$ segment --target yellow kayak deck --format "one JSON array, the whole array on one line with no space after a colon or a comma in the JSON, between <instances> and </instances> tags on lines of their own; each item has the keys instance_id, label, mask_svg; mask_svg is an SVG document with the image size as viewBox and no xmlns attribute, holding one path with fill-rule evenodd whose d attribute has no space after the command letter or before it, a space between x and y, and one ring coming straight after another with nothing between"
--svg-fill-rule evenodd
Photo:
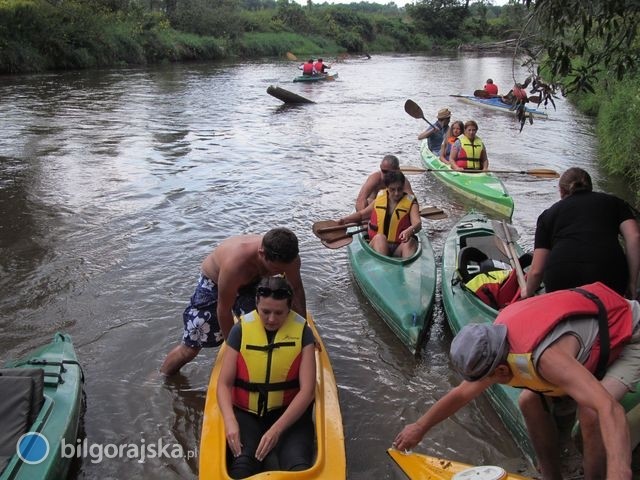
<instances>
[{"instance_id":1,"label":"yellow kayak deck","mask_svg":"<svg viewBox=\"0 0 640 480\"><path fill-rule=\"evenodd\" d=\"M317 375L314 413L316 437L316 456L314 464L308 470L292 472L278 471L264 472L248 477L253 480L270 479L294 479L298 480L317 479L341 480L346 478L346 461L342 420L334 374L324 345L316 329L310 313L306 320L313 331L316 341L316 367ZM227 471L226 457L227 447L223 420L217 404L217 384L226 348L224 343L218 353L209 382L203 420L199 456L199 480L231 480Z\"/></svg>"},{"instance_id":2,"label":"yellow kayak deck","mask_svg":"<svg viewBox=\"0 0 640 480\"><path fill-rule=\"evenodd\" d=\"M471 465L416 453L404 453L394 449L388 449L387 452L394 461L406 475L410 480L448 480L453 479L454 475L458 474L467 470L475 468ZM532 480L527 477L505 472L505 476L501 477L501 480ZM479 480L490 477L482 476L482 472L478 470L475 471L471 470L472 475L463 478L475 478ZM486 473L491 473L498 467L483 467L491 471Z\"/></svg>"}]
</instances>

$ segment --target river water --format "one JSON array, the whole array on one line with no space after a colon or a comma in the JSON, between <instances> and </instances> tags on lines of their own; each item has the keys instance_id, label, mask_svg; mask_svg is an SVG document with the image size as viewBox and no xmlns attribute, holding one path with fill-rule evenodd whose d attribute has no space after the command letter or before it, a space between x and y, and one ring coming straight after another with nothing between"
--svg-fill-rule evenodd
<instances>
[{"instance_id":1,"label":"river water","mask_svg":"<svg viewBox=\"0 0 640 480\"><path fill-rule=\"evenodd\" d=\"M410 355L358 291L351 276L345 250L326 250L310 231L313 221L339 217L351 211L360 185L385 154L396 154L403 164L420 165L418 135L427 125L406 115L402 107L408 97L417 102L432 122L438 109L449 106L455 119L476 119L493 169L553 168L559 171L578 164L591 172L596 188L630 198L623 183L606 178L596 166L593 123L560 97L548 120L537 120L521 132L513 117L463 103L448 95L472 92L490 76L505 92L513 82L511 58L403 56L351 57L333 65L339 80L320 84L290 83L299 70L288 60L222 64L192 64L3 77L0 81L0 287L0 359L14 358L48 341L57 330L71 333L86 376L86 411L83 425L88 444L180 444L186 452L197 450L208 381L216 351L206 350L176 378L165 382L156 373L166 353L181 338L181 313L194 287L202 258L221 240L229 235L264 232L274 226L288 226L299 235L308 303L332 360L340 394L350 479L404 478L384 453L397 432L460 380L450 369L447 352L451 337L440 304L435 311L430 339L418 359ZM416 450L477 464L499 463L509 469L533 473L486 400L481 399L433 430ZM93 457L75 463L71 479L197 478L198 458L112 459ZM536 215L558 199L557 181L538 181L522 175L504 175L503 180L517 203L513 220L526 247L532 247ZM421 205L438 205L448 213L448 219L424 222L439 259L446 232L470 206L427 173L410 177ZM289 107L265 93L268 85L277 85L314 100L317 104Z\"/></svg>"}]
</instances>

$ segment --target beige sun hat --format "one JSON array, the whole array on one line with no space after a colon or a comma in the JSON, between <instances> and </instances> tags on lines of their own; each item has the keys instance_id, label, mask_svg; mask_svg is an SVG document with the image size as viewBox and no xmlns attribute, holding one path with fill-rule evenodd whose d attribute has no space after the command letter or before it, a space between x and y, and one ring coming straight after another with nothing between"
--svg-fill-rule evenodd
<instances>
[{"instance_id":1,"label":"beige sun hat","mask_svg":"<svg viewBox=\"0 0 640 480\"><path fill-rule=\"evenodd\" d=\"M443 119L447 119L451 117L451 113L449 109L447 108L443 108L439 110L437 114L437 119L439 120Z\"/></svg>"}]
</instances>

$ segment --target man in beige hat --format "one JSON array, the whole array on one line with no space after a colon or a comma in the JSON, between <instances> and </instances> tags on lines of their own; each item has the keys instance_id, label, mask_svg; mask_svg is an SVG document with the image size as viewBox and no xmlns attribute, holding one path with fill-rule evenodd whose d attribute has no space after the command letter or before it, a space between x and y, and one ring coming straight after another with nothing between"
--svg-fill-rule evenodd
<instances>
[{"instance_id":1,"label":"man in beige hat","mask_svg":"<svg viewBox=\"0 0 640 480\"><path fill-rule=\"evenodd\" d=\"M544 480L561 479L561 451L546 398L566 395L576 401L583 443L584 478L631 479L631 449L630 432L624 410L618 401L626 392L636 390L640 381L640 306L637 301L626 299L601 283L594 283L570 290L561 290L529 298L509 305L500 312L494 323L469 324L462 328L451 343L450 355L453 366L465 381L443 396L416 422L408 425L396 436L393 444L398 450L412 449L432 427L451 416L494 384L505 384L524 389L519 397L519 403L538 462L538 467Z\"/></svg>"},{"instance_id":2,"label":"man in beige hat","mask_svg":"<svg viewBox=\"0 0 640 480\"><path fill-rule=\"evenodd\" d=\"M437 114L437 121L425 131L418 135L419 140L427 139L429 148L436 156L440 157L440 151L444 138L444 136L448 128L449 123L451 116L451 111L446 107L439 110Z\"/></svg>"}]
</instances>

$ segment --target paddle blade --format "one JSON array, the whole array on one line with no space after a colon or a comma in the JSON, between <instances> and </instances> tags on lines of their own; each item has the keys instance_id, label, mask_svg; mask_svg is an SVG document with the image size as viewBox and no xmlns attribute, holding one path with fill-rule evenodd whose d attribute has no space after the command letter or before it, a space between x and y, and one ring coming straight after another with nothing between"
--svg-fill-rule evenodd
<instances>
[{"instance_id":1,"label":"paddle blade","mask_svg":"<svg viewBox=\"0 0 640 480\"><path fill-rule=\"evenodd\" d=\"M290 52L286 52L286 56L289 60L293 61L297 61L298 59L294 54Z\"/></svg>"},{"instance_id":2,"label":"paddle blade","mask_svg":"<svg viewBox=\"0 0 640 480\"><path fill-rule=\"evenodd\" d=\"M423 173L427 172L427 170L423 168L419 167L411 166L401 166L400 169L403 173L408 174L414 174Z\"/></svg>"},{"instance_id":3,"label":"paddle blade","mask_svg":"<svg viewBox=\"0 0 640 480\"><path fill-rule=\"evenodd\" d=\"M419 119L425 119L424 115L420 106L412 100L408 99L404 105L405 112L414 118Z\"/></svg>"},{"instance_id":4,"label":"paddle blade","mask_svg":"<svg viewBox=\"0 0 640 480\"><path fill-rule=\"evenodd\" d=\"M425 218L435 220L447 218L448 216L443 210L437 207L425 207L420 210L420 215Z\"/></svg>"},{"instance_id":5,"label":"paddle blade","mask_svg":"<svg viewBox=\"0 0 640 480\"><path fill-rule=\"evenodd\" d=\"M509 224L504 221L496 220L492 220L492 227L496 236L498 236L503 242L507 243L511 243L518 240L520 236L516 228L511 224Z\"/></svg>"},{"instance_id":6,"label":"paddle blade","mask_svg":"<svg viewBox=\"0 0 640 480\"><path fill-rule=\"evenodd\" d=\"M486 99L491 98L491 94L484 90L475 90L473 94L475 97L482 98Z\"/></svg>"},{"instance_id":7,"label":"paddle blade","mask_svg":"<svg viewBox=\"0 0 640 480\"><path fill-rule=\"evenodd\" d=\"M528 175L537 176L535 177L550 179L555 178L559 178L560 176L558 172L551 169L540 168L536 169L531 169L526 172Z\"/></svg>"},{"instance_id":8,"label":"paddle blade","mask_svg":"<svg viewBox=\"0 0 640 480\"><path fill-rule=\"evenodd\" d=\"M333 231L343 229L346 231L346 227L333 220L323 220L325 221L320 221L313 223L312 230L315 236L319 238L323 238L322 234L329 231Z\"/></svg>"},{"instance_id":9,"label":"paddle blade","mask_svg":"<svg viewBox=\"0 0 640 480\"><path fill-rule=\"evenodd\" d=\"M353 242L353 237L348 235L347 236L343 236L343 237L336 240L331 241L329 240L322 240L322 244L326 247L332 249L337 249L345 246Z\"/></svg>"}]
</instances>

